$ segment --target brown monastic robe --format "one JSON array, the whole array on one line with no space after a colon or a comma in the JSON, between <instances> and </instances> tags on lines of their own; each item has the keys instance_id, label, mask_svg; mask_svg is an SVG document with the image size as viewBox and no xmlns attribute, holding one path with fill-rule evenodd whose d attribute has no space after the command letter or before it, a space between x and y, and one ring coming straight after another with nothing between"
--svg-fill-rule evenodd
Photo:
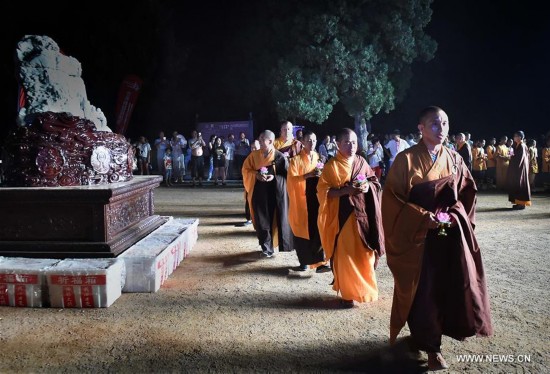
<instances>
[{"instance_id":1,"label":"brown monastic robe","mask_svg":"<svg viewBox=\"0 0 550 374\"><path fill-rule=\"evenodd\" d=\"M474 233L475 221L476 189L475 182L459 154L443 146L434 163L424 143L421 142L398 155L387 177L382 198L382 210L388 265L394 277L394 293L390 325L390 343L394 342L403 326L408 321L418 288L435 284L435 294L443 296L434 301L438 319L427 322L437 325L433 329L442 334L459 339L474 335L490 335L492 331L489 303L480 251ZM428 230L427 226L430 219L430 212L437 213L441 211L448 212L458 225L446 230L450 233L444 239L437 236L437 230ZM415 310L415 318L422 309ZM421 279L421 272L426 276ZM425 319L432 318L426 314Z\"/></svg>"},{"instance_id":2,"label":"brown monastic robe","mask_svg":"<svg viewBox=\"0 0 550 374\"><path fill-rule=\"evenodd\" d=\"M514 142L513 148L514 152L510 160L507 173L507 189L509 197L509 201L516 204L531 206L531 197L529 181L529 154L526 145L522 142L518 144Z\"/></svg>"}]
</instances>

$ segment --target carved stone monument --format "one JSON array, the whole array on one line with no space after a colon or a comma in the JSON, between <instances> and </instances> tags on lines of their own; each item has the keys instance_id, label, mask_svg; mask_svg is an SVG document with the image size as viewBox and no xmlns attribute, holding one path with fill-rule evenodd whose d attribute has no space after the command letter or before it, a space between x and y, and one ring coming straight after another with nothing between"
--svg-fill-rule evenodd
<instances>
[{"instance_id":1,"label":"carved stone monument","mask_svg":"<svg viewBox=\"0 0 550 374\"><path fill-rule=\"evenodd\" d=\"M27 36L19 44L20 76L27 100L19 115L20 123L8 136L5 146L5 186L0 189L0 256L42 257L49 258L102 257L115 257L165 222L164 218L154 214L153 191L162 181L162 176L132 177L132 166L134 159L133 148L123 136L109 131L101 111L87 103L83 82L80 77L81 67L76 59L62 55L54 41L47 37ZM39 88L38 82L49 87L45 89ZM102 131L97 130L98 123Z\"/></svg>"}]
</instances>

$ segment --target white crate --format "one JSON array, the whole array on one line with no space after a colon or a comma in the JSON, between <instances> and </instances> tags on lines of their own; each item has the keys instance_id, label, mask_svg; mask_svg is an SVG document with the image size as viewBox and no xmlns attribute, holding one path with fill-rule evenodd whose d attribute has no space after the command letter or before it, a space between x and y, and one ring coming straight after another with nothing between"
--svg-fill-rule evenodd
<instances>
[{"instance_id":1,"label":"white crate","mask_svg":"<svg viewBox=\"0 0 550 374\"><path fill-rule=\"evenodd\" d=\"M0 259L0 306L33 307L44 307L48 302L47 286L44 271L61 260L47 259L23 258L13 258L5 257Z\"/></svg>"},{"instance_id":2,"label":"white crate","mask_svg":"<svg viewBox=\"0 0 550 374\"><path fill-rule=\"evenodd\" d=\"M197 239L197 233L198 219L174 219L170 216L168 221L146 237L124 252L118 257L125 261L127 270L126 283L123 292L156 292L181 262L189 251L191 246L195 244Z\"/></svg>"},{"instance_id":3,"label":"white crate","mask_svg":"<svg viewBox=\"0 0 550 374\"><path fill-rule=\"evenodd\" d=\"M54 266L45 270L51 307L60 308L86 308L109 307L121 296L121 292L125 279L125 261L118 259L70 259L62 260Z\"/></svg>"}]
</instances>

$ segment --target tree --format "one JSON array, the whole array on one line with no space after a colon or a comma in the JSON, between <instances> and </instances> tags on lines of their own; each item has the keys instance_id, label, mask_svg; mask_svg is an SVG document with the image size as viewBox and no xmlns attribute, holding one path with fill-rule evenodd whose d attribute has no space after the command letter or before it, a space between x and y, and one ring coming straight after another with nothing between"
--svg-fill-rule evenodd
<instances>
[{"instance_id":1,"label":"tree","mask_svg":"<svg viewBox=\"0 0 550 374\"><path fill-rule=\"evenodd\" d=\"M300 118L316 123L322 123L331 112L334 105L340 101L355 120L356 131L366 140L366 121L381 111L388 113L408 90L411 74L411 64L418 60L427 61L433 57L437 45L424 31L431 18L430 0L350 0L336 1L324 0L292 6L292 18L287 23L286 40L294 40L292 46L277 62L271 73L272 93L279 115L283 118Z\"/></svg>"}]
</instances>

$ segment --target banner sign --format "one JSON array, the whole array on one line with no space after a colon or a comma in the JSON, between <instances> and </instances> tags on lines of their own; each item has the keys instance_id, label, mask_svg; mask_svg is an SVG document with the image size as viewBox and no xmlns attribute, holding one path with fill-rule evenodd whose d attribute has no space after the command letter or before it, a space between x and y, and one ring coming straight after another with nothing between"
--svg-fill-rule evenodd
<instances>
[{"instance_id":1,"label":"banner sign","mask_svg":"<svg viewBox=\"0 0 550 374\"><path fill-rule=\"evenodd\" d=\"M211 135L222 136L226 141L230 133L235 136L235 140L239 139L239 133L244 132L251 144L254 139L253 126L253 120L244 120L242 121L213 122L203 122L197 123L196 128L197 131L202 133L202 138L207 142L209 141Z\"/></svg>"},{"instance_id":2,"label":"banner sign","mask_svg":"<svg viewBox=\"0 0 550 374\"><path fill-rule=\"evenodd\" d=\"M134 75L127 75L121 85L118 96L115 114L116 116L116 133L124 135L126 131L134 108L143 82L140 78Z\"/></svg>"}]
</instances>

